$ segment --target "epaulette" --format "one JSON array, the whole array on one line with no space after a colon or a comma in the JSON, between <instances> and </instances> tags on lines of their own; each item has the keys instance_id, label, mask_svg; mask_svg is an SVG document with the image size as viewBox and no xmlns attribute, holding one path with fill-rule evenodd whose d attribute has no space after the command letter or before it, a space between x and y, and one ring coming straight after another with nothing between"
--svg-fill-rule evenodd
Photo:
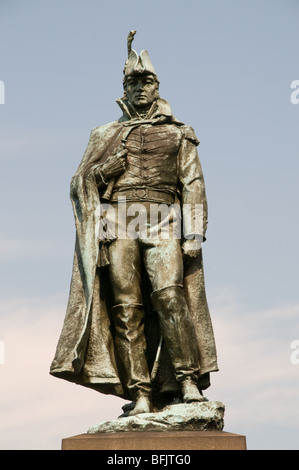
<instances>
[{"instance_id":1,"label":"epaulette","mask_svg":"<svg viewBox=\"0 0 299 470\"><path fill-rule=\"evenodd\" d=\"M182 128L183 136L188 140L195 144L196 146L199 145L200 142L197 137L194 130L191 126L182 126Z\"/></svg>"}]
</instances>

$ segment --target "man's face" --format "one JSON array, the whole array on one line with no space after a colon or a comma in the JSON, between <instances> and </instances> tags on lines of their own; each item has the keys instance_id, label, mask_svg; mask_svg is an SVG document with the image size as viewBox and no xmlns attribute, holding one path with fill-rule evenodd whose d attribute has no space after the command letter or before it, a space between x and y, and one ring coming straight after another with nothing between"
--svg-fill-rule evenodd
<instances>
[{"instance_id":1,"label":"man's face","mask_svg":"<svg viewBox=\"0 0 299 470\"><path fill-rule=\"evenodd\" d=\"M135 108L145 108L151 105L157 96L158 87L158 83L153 75L145 75L132 75L127 77L125 90L127 98Z\"/></svg>"}]
</instances>

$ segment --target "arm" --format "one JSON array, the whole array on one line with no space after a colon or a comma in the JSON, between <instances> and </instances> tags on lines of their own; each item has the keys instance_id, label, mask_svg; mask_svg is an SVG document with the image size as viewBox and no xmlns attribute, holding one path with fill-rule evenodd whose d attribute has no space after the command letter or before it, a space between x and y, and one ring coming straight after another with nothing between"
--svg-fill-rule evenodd
<instances>
[{"instance_id":1,"label":"arm","mask_svg":"<svg viewBox=\"0 0 299 470\"><path fill-rule=\"evenodd\" d=\"M110 180L118 176L124 172L126 163L127 150L122 147L117 150L117 151L114 155L110 155L104 163L92 166L87 177L90 175L94 176L99 189L105 188L108 184Z\"/></svg>"},{"instance_id":2,"label":"arm","mask_svg":"<svg viewBox=\"0 0 299 470\"><path fill-rule=\"evenodd\" d=\"M207 227L207 204L204 180L201 166L197 151L197 146L199 142L192 128L187 126L182 129L184 134L182 140L181 146L178 159L178 176L182 199L183 231L184 240L182 248L184 254L195 258L199 253L201 246L201 242L205 240L205 235Z\"/></svg>"}]
</instances>

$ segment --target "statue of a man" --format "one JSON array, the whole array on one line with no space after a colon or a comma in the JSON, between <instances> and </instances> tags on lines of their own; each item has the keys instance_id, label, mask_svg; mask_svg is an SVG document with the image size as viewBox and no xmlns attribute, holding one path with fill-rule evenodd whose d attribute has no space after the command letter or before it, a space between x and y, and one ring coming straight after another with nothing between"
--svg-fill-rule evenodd
<instances>
[{"instance_id":1,"label":"statue of a man","mask_svg":"<svg viewBox=\"0 0 299 470\"><path fill-rule=\"evenodd\" d=\"M76 226L76 244L71 285L66 317L50 372L54 376L63 378L108 394L113 394L132 401L130 415L152 411L161 403L168 403L175 399L188 403L205 400L202 393L210 384L209 373L218 370L214 336L205 293L201 245L204 240L207 223L207 206L203 175L197 152L198 140L192 128L175 119L167 102L159 97L159 80L146 50L138 54L130 47L136 31L128 35L128 57L124 70L124 98L117 100L124 114L119 120L93 129L82 161L71 183L71 194ZM160 235L153 237L151 232L138 231L131 237L127 232L136 204L142 205L146 218L145 226ZM104 238L99 237L99 209L104 206L113 208L113 229L109 236L109 226ZM150 215L159 213L161 206L169 208L166 217L155 218L154 227ZM202 223L195 224L198 207L202 208ZM126 212L121 224L119 215L125 206ZM174 236L181 226L185 227L181 236ZM119 228L125 229L126 236L119 236ZM168 236L161 235L166 222ZM102 220L109 224L109 216L105 217L101 212ZM193 229L186 229L186 217ZM182 221L177 217L179 206Z\"/></svg>"}]
</instances>

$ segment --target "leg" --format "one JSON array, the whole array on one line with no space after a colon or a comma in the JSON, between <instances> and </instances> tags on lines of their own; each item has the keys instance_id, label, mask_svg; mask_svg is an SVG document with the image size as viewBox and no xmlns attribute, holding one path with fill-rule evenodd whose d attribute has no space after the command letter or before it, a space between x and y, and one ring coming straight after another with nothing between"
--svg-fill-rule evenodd
<instances>
[{"instance_id":1,"label":"leg","mask_svg":"<svg viewBox=\"0 0 299 470\"><path fill-rule=\"evenodd\" d=\"M110 244L109 249L109 259L110 263L109 270L109 277L111 286L113 293L115 305L124 304L142 304L141 284L140 265L140 252L138 240L124 239L117 239Z\"/></svg>"},{"instance_id":2,"label":"leg","mask_svg":"<svg viewBox=\"0 0 299 470\"><path fill-rule=\"evenodd\" d=\"M199 373L199 362L195 334L188 307L186 301L183 288L183 263L181 249L179 241L174 239L156 241L152 244L148 243L144 251L144 260L146 268L150 277L153 289L152 296L153 305L158 314L160 323L161 331L173 365L177 381L181 383L182 390L184 401L188 402L193 401L202 401L203 399L196 385Z\"/></svg>"},{"instance_id":3,"label":"leg","mask_svg":"<svg viewBox=\"0 0 299 470\"><path fill-rule=\"evenodd\" d=\"M114 296L114 305L112 311L115 328L115 345L121 370L120 372L125 386L132 400L136 401L136 405L134 409L130 414L136 414L142 412L149 412L151 408L149 398L151 391L151 385L146 357L146 345L144 333L144 312L142 302L140 283L140 258L138 240L116 240L109 246L109 256L110 262L109 271L109 275Z\"/></svg>"}]
</instances>

